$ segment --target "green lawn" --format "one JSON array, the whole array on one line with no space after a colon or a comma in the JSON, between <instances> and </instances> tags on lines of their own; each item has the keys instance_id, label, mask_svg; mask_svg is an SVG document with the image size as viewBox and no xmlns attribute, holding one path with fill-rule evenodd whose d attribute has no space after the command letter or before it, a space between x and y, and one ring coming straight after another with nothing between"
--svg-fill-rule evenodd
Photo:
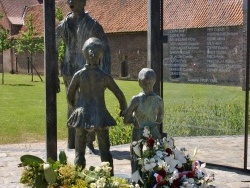
<instances>
[{"instance_id":1,"label":"green lawn","mask_svg":"<svg viewBox=\"0 0 250 188\"><path fill-rule=\"evenodd\" d=\"M223 134L241 134L244 121L244 93L240 87L217 86L207 85L184 84L172 83L164 83L164 90L165 113L164 128L165 131L173 135L181 136L198 135L203 134L204 130L197 131L197 128L203 125L210 130L216 130ZM31 75L27 75L5 74L5 81L4 85L0 84L0 144L41 141L45 139L45 83L40 81L39 76L34 76L34 81L31 83ZM66 104L65 89L63 83L61 83L61 92L57 95L58 133L58 139L64 139L67 137L66 118ZM138 94L141 90L136 81L129 81L115 80L125 95L128 103L132 96ZM106 103L107 107L113 116L117 116L118 101L115 98L108 90L106 93ZM211 133L206 132L206 135ZM226 131L219 131L225 129Z\"/></svg>"},{"instance_id":2,"label":"green lawn","mask_svg":"<svg viewBox=\"0 0 250 188\"><path fill-rule=\"evenodd\" d=\"M0 84L0 144L24 142L31 142L45 140L45 83L40 81L39 76L34 76L34 81L31 83L31 75L4 74L4 85ZM64 139L67 137L66 118L67 109L65 88L63 82L61 84L61 92L57 94L57 103L58 139ZM122 91L125 93L128 101L136 92L137 94L140 90L137 82L117 81ZM111 92L106 93L107 100L106 105L110 112L115 115L117 112L118 102Z\"/></svg>"}]
</instances>

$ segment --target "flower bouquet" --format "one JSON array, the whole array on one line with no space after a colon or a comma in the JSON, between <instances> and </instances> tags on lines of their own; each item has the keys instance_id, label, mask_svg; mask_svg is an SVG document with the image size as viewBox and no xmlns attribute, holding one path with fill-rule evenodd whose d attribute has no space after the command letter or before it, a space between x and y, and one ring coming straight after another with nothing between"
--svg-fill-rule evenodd
<instances>
[{"instance_id":1,"label":"flower bouquet","mask_svg":"<svg viewBox=\"0 0 250 188\"><path fill-rule=\"evenodd\" d=\"M215 179L213 174L207 175L205 168L206 164L194 159L197 152L197 149L194 150L194 156L191 158L189 154L186 154L187 150L184 148L178 149L175 147L173 138L165 137L162 139L156 140L151 136L149 131L146 126L143 133L143 139L132 143L132 147L133 151L137 157L139 169L132 174L132 179L135 183L139 183L141 187L150 188L205 188L209 187L209 183Z\"/></svg>"}]
</instances>

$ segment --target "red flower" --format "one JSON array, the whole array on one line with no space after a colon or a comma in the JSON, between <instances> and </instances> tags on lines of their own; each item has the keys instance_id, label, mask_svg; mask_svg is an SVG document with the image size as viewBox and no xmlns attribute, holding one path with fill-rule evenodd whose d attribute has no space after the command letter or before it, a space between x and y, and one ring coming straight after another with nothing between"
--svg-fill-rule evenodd
<instances>
[{"instance_id":1,"label":"red flower","mask_svg":"<svg viewBox=\"0 0 250 188\"><path fill-rule=\"evenodd\" d=\"M177 188L181 185L179 179L175 179L174 181L173 179L173 185L172 183L171 188Z\"/></svg>"},{"instance_id":2,"label":"red flower","mask_svg":"<svg viewBox=\"0 0 250 188\"><path fill-rule=\"evenodd\" d=\"M183 166L179 168L177 167L175 168L179 171L177 172L183 172L184 171L184 167Z\"/></svg>"},{"instance_id":3,"label":"red flower","mask_svg":"<svg viewBox=\"0 0 250 188\"><path fill-rule=\"evenodd\" d=\"M193 178L194 176L194 172L188 172L186 175L187 178Z\"/></svg>"},{"instance_id":4,"label":"red flower","mask_svg":"<svg viewBox=\"0 0 250 188\"><path fill-rule=\"evenodd\" d=\"M166 154L167 152L169 157L172 153L172 150L170 148L166 148Z\"/></svg>"},{"instance_id":5,"label":"red flower","mask_svg":"<svg viewBox=\"0 0 250 188\"><path fill-rule=\"evenodd\" d=\"M164 169L160 169L157 173L164 178L165 178L167 174L165 170Z\"/></svg>"},{"instance_id":6,"label":"red flower","mask_svg":"<svg viewBox=\"0 0 250 188\"><path fill-rule=\"evenodd\" d=\"M147 146L149 147L153 147L155 142L156 141L152 138L154 137L149 137L147 141Z\"/></svg>"}]
</instances>

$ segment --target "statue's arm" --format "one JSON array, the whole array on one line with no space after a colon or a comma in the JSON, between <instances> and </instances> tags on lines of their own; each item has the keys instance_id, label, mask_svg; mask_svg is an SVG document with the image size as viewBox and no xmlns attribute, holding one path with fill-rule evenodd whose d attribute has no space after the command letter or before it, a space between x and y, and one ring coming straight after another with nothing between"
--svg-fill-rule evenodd
<instances>
[{"instance_id":1,"label":"statue's arm","mask_svg":"<svg viewBox=\"0 0 250 188\"><path fill-rule=\"evenodd\" d=\"M124 118L123 121L125 124L129 124L131 123L135 125L135 126L139 123L137 123L135 118L133 114L134 114L134 113L137 109L139 102L137 97L135 96L133 97L132 98L124 114Z\"/></svg>"},{"instance_id":2,"label":"statue's arm","mask_svg":"<svg viewBox=\"0 0 250 188\"><path fill-rule=\"evenodd\" d=\"M63 41L63 31L64 33L63 28L63 22L62 22L56 27L55 31L55 35L56 45L56 50L58 50L59 46L60 46L62 41Z\"/></svg>"},{"instance_id":3,"label":"statue's arm","mask_svg":"<svg viewBox=\"0 0 250 188\"><path fill-rule=\"evenodd\" d=\"M68 88L67 95L67 100L69 105L74 108L75 106L76 100L75 102L75 97L76 93L79 88L80 84L79 85L80 81L79 72L75 73L72 79Z\"/></svg>"},{"instance_id":4,"label":"statue's arm","mask_svg":"<svg viewBox=\"0 0 250 188\"><path fill-rule=\"evenodd\" d=\"M107 79L108 85L108 89L115 95L119 102L120 106L120 115L123 116L125 109L126 111L127 106L127 102L125 97L123 93L115 82L111 76L108 76L108 81Z\"/></svg>"}]
</instances>

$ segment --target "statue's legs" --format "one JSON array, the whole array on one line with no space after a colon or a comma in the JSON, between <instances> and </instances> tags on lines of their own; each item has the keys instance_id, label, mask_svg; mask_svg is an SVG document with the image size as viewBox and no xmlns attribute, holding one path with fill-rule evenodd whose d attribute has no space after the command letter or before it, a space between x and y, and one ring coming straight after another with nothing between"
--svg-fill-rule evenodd
<instances>
[{"instance_id":1,"label":"statue's legs","mask_svg":"<svg viewBox=\"0 0 250 188\"><path fill-rule=\"evenodd\" d=\"M75 129L73 128L68 128L68 148L71 149L75 149ZM93 143L95 140L95 132L93 131L94 132L89 132L87 142L87 146L91 151L92 153L96 154L95 150L94 149ZM67 91L72 78L73 77L65 76L63 78L65 86L66 95L67 95ZM68 104L67 115L67 119L69 118L73 111L73 110ZM78 94L78 92L75 97L77 101Z\"/></svg>"},{"instance_id":2,"label":"statue's legs","mask_svg":"<svg viewBox=\"0 0 250 188\"><path fill-rule=\"evenodd\" d=\"M88 132L86 129L82 128L76 128L75 131L75 137L76 135L75 144L75 165L85 168L86 165L85 152L87 140L87 136Z\"/></svg>"},{"instance_id":3,"label":"statue's legs","mask_svg":"<svg viewBox=\"0 0 250 188\"><path fill-rule=\"evenodd\" d=\"M101 161L104 162L108 162L110 163L110 167L112 168L111 172L111 176L115 175L114 174L114 172L113 159L110 150L110 144L109 133L109 129L107 128L105 129L95 129L95 131L97 135L98 142L100 153Z\"/></svg>"}]
</instances>

